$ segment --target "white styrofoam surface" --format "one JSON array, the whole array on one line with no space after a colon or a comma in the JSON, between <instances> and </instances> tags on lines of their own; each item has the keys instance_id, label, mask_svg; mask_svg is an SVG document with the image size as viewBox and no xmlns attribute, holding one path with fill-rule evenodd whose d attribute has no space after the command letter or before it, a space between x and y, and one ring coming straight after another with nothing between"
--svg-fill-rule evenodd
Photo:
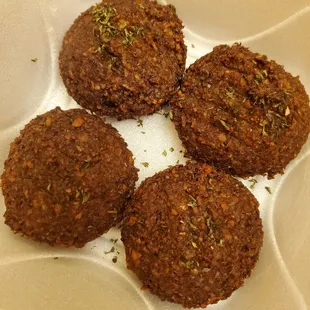
<instances>
[{"instance_id":1,"label":"white styrofoam surface","mask_svg":"<svg viewBox=\"0 0 310 310\"><path fill-rule=\"evenodd\" d=\"M14 234L0 221L0 310L51 310L62 309L71 310L122 309L145 310L150 309L167 310L182 309L178 306L162 301L140 289L141 284L132 273L126 270L123 247L120 241L115 245L119 253L105 254L113 246L109 238L119 238L119 232L115 229L80 250L57 248L35 243ZM30 119L58 105L65 109L78 107L68 95L59 76L58 67L58 54L64 34L78 14L96 2L91 0L0 0L0 158L1 166L7 156L10 143ZM269 181L261 177L256 178L259 182L253 191L260 202L265 232L264 244L259 262L251 278L229 299L208 308L219 310L270 310L310 309L310 273L307 268L310 250L310 142L308 142L297 159L293 161L287 169L285 175ZM282 64L295 75L299 75L307 90L310 94L310 0L257 0L171 0L186 25L184 31L188 48L188 64L211 50L214 45L225 43L242 42L254 51L264 53ZM146 177L184 160L180 151L182 147L172 123L162 115L155 115L143 118L143 128L134 120L118 122L108 119L122 134L136 158L136 165L140 170L140 182ZM5 207L1 196L0 213L3 214ZM268 185L272 190L272 196L264 189ZM112 257L118 255L118 263L112 263ZM149 168L142 167L141 162L149 162ZM168 153L166 157L161 154L166 149ZM39 58L36 63L30 61L34 58ZM172 146L176 151L170 152Z\"/></svg>"}]
</instances>

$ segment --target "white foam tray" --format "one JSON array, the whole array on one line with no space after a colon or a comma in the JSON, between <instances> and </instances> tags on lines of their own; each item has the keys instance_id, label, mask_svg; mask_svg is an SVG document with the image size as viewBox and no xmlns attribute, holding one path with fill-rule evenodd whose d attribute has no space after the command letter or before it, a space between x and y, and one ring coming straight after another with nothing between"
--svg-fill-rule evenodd
<instances>
[{"instance_id":1,"label":"white foam tray","mask_svg":"<svg viewBox=\"0 0 310 310\"><path fill-rule=\"evenodd\" d=\"M110 238L119 238L119 232L114 230L81 249L54 248L33 242L12 233L1 219L0 228L0 310L73 310L120 309L145 310L149 309L168 310L183 309L179 306L160 301L149 293L140 290L141 285L134 275L126 270L123 247L120 241L115 244L119 252L117 264L112 263L113 254L105 256L104 251L111 250ZM10 142L17 136L20 129L33 117L57 106L67 109L77 106L67 94L58 73L58 54L64 34L76 16L96 2L88 0L0 0L0 156L1 166L7 156ZM258 177L258 183L253 192L260 202L265 233L264 244L258 264L251 278L229 299L207 309L216 310L279 310L310 309L310 273L308 264L310 255L310 145L308 141L297 159L290 164L284 175L271 181ZM284 65L287 70L299 76L310 94L310 0L190 0L171 0L185 24L184 31L188 48L188 64L211 50L213 46L223 43L242 42L254 51L264 53ZM110 120L121 133L136 157L136 163L140 171L140 182L145 178L183 159L179 151L182 147L172 123L161 114L144 118L144 128L137 127L137 122L133 120L118 122ZM4 213L4 204L1 196L0 213ZM272 196L264 189L268 185L272 190ZM149 168L143 167L140 162L149 162ZM165 148L168 152L168 157L161 155ZM31 58L38 58L37 63L31 62ZM168 150L172 147L176 150L172 153Z\"/></svg>"}]
</instances>

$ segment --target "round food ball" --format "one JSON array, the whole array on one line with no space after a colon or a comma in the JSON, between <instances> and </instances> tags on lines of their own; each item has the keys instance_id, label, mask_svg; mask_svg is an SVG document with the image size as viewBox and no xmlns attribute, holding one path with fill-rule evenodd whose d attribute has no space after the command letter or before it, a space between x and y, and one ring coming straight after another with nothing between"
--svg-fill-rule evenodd
<instances>
[{"instance_id":1,"label":"round food ball","mask_svg":"<svg viewBox=\"0 0 310 310\"><path fill-rule=\"evenodd\" d=\"M79 109L63 111L57 108L32 120L21 132L20 136L12 143L8 158L5 162L4 171L1 177L3 193L6 205L5 222L14 232L23 234L36 241L43 242L53 245L60 245L82 247L88 242L98 237L120 222L125 205L132 195L137 179L137 170L134 166L132 154L127 148L126 144L117 131L110 125L104 123L102 119Z\"/></svg>"},{"instance_id":2,"label":"round food ball","mask_svg":"<svg viewBox=\"0 0 310 310\"><path fill-rule=\"evenodd\" d=\"M132 118L153 113L171 98L178 88L185 69L186 53L186 48L182 31L183 26L181 21L176 14L175 8L171 5L161 5L153 0L112 0L102 2L92 7L78 17L65 36L59 58L61 75L70 96L74 98L79 105L100 115L107 115L121 119Z\"/></svg>"},{"instance_id":3,"label":"round food ball","mask_svg":"<svg viewBox=\"0 0 310 310\"><path fill-rule=\"evenodd\" d=\"M308 137L310 129L310 115L309 98L298 77L294 77L275 62L268 60L266 56L252 52L238 43L232 46L222 45L215 47L213 51L195 62L187 71L181 90L175 98L172 106L175 126L189 156L199 161L210 163L216 167L237 176L246 177L257 175L266 175L271 179L277 174L282 174L289 162L297 156Z\"/></svg>"},{"instance_id":4,"label":"round food ball","mask_svg":"<svg viewBox=\"0 0 310 310\"><path fill-rule=\"evenodd\" d=\"M263 240L262 222L259 215L258 203L254 196L238 181L229 175L217 171L212 167L205 164L189 163L185 166L176 166L159 173L143 182L134 195L125 212L122 230L122 239L125 245L127 264L128 268L134 271L145 287L162 299L181 304L187 308L203 307L227 298L237 289L243 285L245 278L249 277L258 259Z\"/></svg>"}]
</instances>

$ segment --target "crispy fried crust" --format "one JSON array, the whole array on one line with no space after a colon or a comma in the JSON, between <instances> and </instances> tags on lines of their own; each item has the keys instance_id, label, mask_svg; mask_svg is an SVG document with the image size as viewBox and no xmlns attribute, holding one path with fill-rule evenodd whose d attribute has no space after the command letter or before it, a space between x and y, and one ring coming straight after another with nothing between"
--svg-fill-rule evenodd
<instances>
[{"instance_id":1,"label":"crispy fried crust","mask_svg":"<svg viewBox=\"0 0 310 310\"><path fill-rule=\"evenodd\" d=\"M217 47L210 53L195 62L187 71L182 88L172 105L175 125L189 156L197 160L209 163L231 174L242 177L247 177L259 174L272 178L278 173L282 174L288 163L297 156L308 137L310 126L310 116L309 99L298 77L294 77L273 61L269 61L267 57L250 51L238 43L231 47L223 45Z\"/></svg>"},{"instance_id":2,"label":"crispy fried crust","mask_svg":"<svg viewBox=\"0 0 310 310\"><path fill-rule=\"evenodd\" d=\"M110 125L106 124L99 117L88 114L86 111L78 109L65 111L57 108L33 119L22 131L20 135L11 145L9 156L5 163L5 169L1 178L6 207L5 222L14 232L21 233L36 241L45 242L51 245L60 245L82 247L88 242L100 236L118 223L121 219L124 207L134 190L135 183L137 179L137 170L134 166L131 152L127 148L126 144L117 131Z\"/></svg>"},{"instance_id":3,"label":"crispy fried crust","mask_svg":"<svg viewBox=\"0 0 310 310\"><path fill-rule=\"evenodd\" d=\"M96 5L79 16L65 36L59 58L61 75L69 93L81 106L98 114L111 116L120 119L131 118L152 113L171 98L177 89L185 69L186 51L182 30L183 26L172 5L163 6L152 0L113 0Z\"/></svg>"},{"instance_id":4,"label":"crispy fried crust","mask_svg":"<svg viewBox=\"0 0 310 310\"><path fill-rule=\"evenodd\" d=\"M214 303L227 298L244 283L244 279L250 275L258 259L263 240L262 222L259 215L258 203L254 196L238 181L229 175L217 171L213 168L205 164L189 163L185 166L177 166L159 173L143 182L134 195L125 212L122 230L122 239L125 245L127 265L138 277L143 283L145 287L162 299L181 304L188 308L205 307L209 304Z\"/></svg>"}]
</instances>

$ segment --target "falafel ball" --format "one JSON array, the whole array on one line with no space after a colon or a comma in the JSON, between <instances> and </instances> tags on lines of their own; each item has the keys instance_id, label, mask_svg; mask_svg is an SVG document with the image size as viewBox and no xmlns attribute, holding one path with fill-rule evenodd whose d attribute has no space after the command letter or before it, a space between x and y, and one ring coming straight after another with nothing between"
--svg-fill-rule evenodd
<instances>
[{"instance_id":1,"label":"falafel ball","mask_svg":"<svg viewBox=\"0 0 310 310\"><path fill-rule=\"evenodd\" d=\"M61 75L70 96L74 98L79 105L97 114L111 116L120 119L132 118L153 113L172 97L178 88L185 69L186 53L186 48L182 31L183 25L172 5L161 5L153 0L113 0L102 2L92 7L78 17L65 36L59 58Z\"/></svg>"},{"instance_id":2,"label":"falafel ball","mask_svg":"<svg viewBox=\"0 0 310 310\"><path fill-rule=\"evenodd\" d=\"M245 278L249 277L258 259L263 240L262 222L259 215L258 202L248 189L231 176L217 171L212 167L205 164L189 163L185 166L176 166L159 173L143 182L134 195L125 212L122 230L122 239L125 245L127 265L138 277L143 283L145 287L162 299L181 304L187 308L203 307L227 298L237 289L243 285Z\"/></svg>"},{"instance_id":3,"label":"falafel ball","mask_svg":"<svg viewBox=\"0 0 310 310\"><path fill-rule=\"evenodd\" d=\"M309 98L298 77L294 77L274 61L268 60L266 56L252 52L238 43L232 46L222 45L215 47L213 51L196 61L187 71L181 90L175 98L172 105L174 117L174 124L185 147L189 156L199 161L210 163L220 169L237 176L247 177L259 174L272 178L277 174L282 174L289 162L297 156L308 137L310 129L310 115Z\"/></svg>"},{"instance_id":4,"label":"falafel ball","mask_svg":"<svg viewBox=\"0 0 310 310\"><path fill-rule=\"evenodd\" d=\"M62 111L59 107L33 119L21 132L20 136L12 143L8 158L5 162L4 171L1 177L3 193L6 205L5 222L14 232L23 234L36 241L43 242L53 245L60 245L82 247L88 242L98 237L120 222L125 205L133 193L137 176L137 170L134 166L132 154L127 148L126 144L117 131L111 125L105 124L100 117L88 114L85 110L77 109Z\"/></svg>"}]
</instances>

